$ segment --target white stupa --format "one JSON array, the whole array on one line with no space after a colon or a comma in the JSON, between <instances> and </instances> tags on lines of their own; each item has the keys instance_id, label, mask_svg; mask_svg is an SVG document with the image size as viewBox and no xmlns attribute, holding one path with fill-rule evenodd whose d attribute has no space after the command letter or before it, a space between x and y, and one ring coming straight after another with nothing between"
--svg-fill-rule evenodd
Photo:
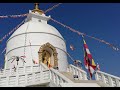
<instances>
[{"instance_id":1,"label":"white stupa","mask_svg":"<svg viewBox=\"0 0 120 90\"><path fill-rule=\"evenodd\" d=\"M47 23L47 22L50 18L50 16L46 16L43 12L43 11L38 8L38 3L35 4L35 8L34 10L30 10L28 15L24 24L17 29L8 40L7 43L5 59L5 67L0 72L0 87L35 87L33 86L42 87L120 87L120 78L110 74L97 70L95 73L95 80L89 80L87 73L87 72L82 69L82 68L78 65L82 63L78 60L75 61L78 61L74 63L77 65L68 64L67 57L66 44L64 39L57 29L56 29L52 26L48 24Z\"/></svg>"},{"instance_id":2,"label":"white stupa","mask_svg":"<svg viewBox=\"0 0 120 90\"><path fill-rule=\"evenodd\" d=\"M26 65L24 66L31 66L34 64L33 61L34 60L39 63L42 62L47 64L49 63L51 67L58 67L60 71L66 71L68 66L66 50L66 44L64 39L60 33L59 33L57 29L52 26L48 24L47 23L50 18L50 16L46 16L43 12L42 10L38 9L38 5L37 3L34 10L30 10L28 15L26 19L26 22L16 30L8 40L7 42L6 55L7 59L5 64L5 68L13 68L14 66L19 67ZM23 60L19 59L18 64L17 66L17 62L15 59L12 63L13 58L12 60L11 58L14 56L25 56L25 59L24 59L26 63L23 62ZM49 60L48 61L48 62L43 60L46 58ZM11 60L9 60L10 58ZM46 57L45 56L46 54Z\"/></svg>"}]
</instances>

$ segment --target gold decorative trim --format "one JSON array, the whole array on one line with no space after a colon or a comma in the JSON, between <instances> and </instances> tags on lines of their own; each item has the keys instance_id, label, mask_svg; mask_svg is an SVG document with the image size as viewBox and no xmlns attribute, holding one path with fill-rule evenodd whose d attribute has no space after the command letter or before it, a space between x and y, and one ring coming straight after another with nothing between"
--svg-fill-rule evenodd
<instances>
[{"instance_id":1,"label":"gold decorative trim","mask_svg":"<svg viewBox=\"0 0 120 90\"><path fill-rule=\"evenodd\" d=\"M42 57L43 51L46 49L44 48L49 48L53 51L54 63L53 67L58 67L58 60L57 56L58 54L55 47L49 43L45 43L47 44L43 44L40 48L38 53L39 57L39 63L42 62Z\"/></svg>"}]
</instances>

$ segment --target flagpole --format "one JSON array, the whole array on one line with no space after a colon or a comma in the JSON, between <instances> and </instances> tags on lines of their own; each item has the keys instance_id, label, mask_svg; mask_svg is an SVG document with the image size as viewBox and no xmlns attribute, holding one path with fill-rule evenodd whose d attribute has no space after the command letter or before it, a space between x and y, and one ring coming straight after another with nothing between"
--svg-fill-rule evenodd
<instances>
[{"instance_id":1,"label":"flagpole","mask_svg":"<svg viewBox=\"0 0 120 90\"><path fill-rule=\"evenodd\" d=\"M89 79L92 80L89 70L89 66L88 69Z\"/></svg>"},{"instance_id":2,"label":"flagpole","mask_svg":"<svg viewBox=\"0 0 120 90\"><path fill-rule=\"evenodd\" d=\"M91 75L90 77L90 72L89 75L90 80L92 80Z\"/></svg>"}]
</instances>

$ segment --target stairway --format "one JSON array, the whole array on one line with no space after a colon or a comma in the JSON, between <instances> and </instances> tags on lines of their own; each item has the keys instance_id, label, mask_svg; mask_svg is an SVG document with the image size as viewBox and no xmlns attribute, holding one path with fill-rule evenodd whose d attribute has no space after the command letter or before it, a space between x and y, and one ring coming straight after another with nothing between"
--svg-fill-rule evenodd
<instances>
[{"instance_id":1,"label":"stairway","mask_svg":"<svg viewBox=\"0 0 120 90\"><path fill-rule=\"evenodd\" d=\"M81 80L78 78L74 78L72 73L70 72L59 72L68 78L75 83L71 83L67 84L69 83L63 84L60 85L63 87L68 87L66 86L73 87L80 87L78 86L83 87L107 87L109 86L101 81L91 80Z\"/></svg>"},{"instance_id":2,"label":"stairway","mask_svg":"<svg viewBox=\"0 0 120 90\"><path fill-rule=\"evenodd\" d=\"M66 77L70 79L72 81L74 81L73 74L70 72L59 72L62 74Z\"/></svg>"}]
</instances>

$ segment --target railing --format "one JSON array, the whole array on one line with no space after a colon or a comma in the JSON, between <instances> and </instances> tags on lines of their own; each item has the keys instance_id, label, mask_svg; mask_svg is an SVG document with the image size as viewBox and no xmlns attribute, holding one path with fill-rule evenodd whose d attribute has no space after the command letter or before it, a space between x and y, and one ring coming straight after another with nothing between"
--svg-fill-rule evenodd
<instances>
[{"instance_id":1,"label":"railing","mask_svg":"<svg viewBox=\"0 0 120 90\"><path fill-rule=\"evenodd\" d=\"M55 85L52 86L56 86L59 87L60 85L60 83L74 83L56 70L52 68L49 69L47 66L42 63L39 65L32 66L20 67L16 68L15 72L14 69L6 69L2 71L0 78L0 87L14 87L12 86L16 87L20 87L31 86L39 84L39 85L43 83L48 83L50 82Z\"/></svg>"},{"instance_id":2,"label":"railing","mask_svg":"<svg viewBox=\"0 0 120 90\"><path fill-rule=\"evenodd\" d=\"M59 87L60 83L73 83L70 79L66 78L63 74L60 73L56 70L52 68L50 70L50 79L52 82L53 83L58 87Z\"/></svg>"},{"instance_id":3,"label":"railing","mask_svg":"<svg viewBox=\"0 0 120 90\"><path fill-rule=\"evenodd\" d=\"M51 86L60 87L60 84L63 83L72 83L74 82L70 80L70 79L66 77L57 70L56 70L52 68L49 69L47 66L42 63L40 65L28 66L24 67L20 67L16 68L16 71L13 70L15 69L7 69L3 70L0 74L0 87L14 87L12 86L17 87L22 87L40 84L46 83L50 83L52 85L48 85ZM109 85L110 86L115 87L119 87L120 85L120 78L103 72L99 71L97 71L95 75L96 80L100 80ZM73 75L78 75L79 80L87 80L87 73L83 70L79 69L81 68L76 67L73 65L69 65L69 69L68 71L73 73Z\"/></svg>"},{"instance_id":4,"label":"railing","mask_svg":"<svg viewBox=\"0 0 120 90\"><path fill-rule=\"evenodd\" d=\"M112 87L120 87L120 77L117 77L106 73L101 71L96 71L95 78L95 79L103 82Z\"/></svg>"},{"instance_id":5,"label":"railing","mask_svg":"<svg viewBox=\"0 0 120 90\"><path fill-rule=\"evenodd\" d=\"M88 80L87 77L87 73L83 70L77 67L75 67L75 66L70 64L68 70L68 71L73 73L73 75L78 75L79 80Z\"/></svg>"},{"instance_id":6,"label":"railing","mask_svg":"<svg viewBox=\"0 0 120 90\"><path fill-rule=\"evenodd\" d=\"M45 70L40 66L42 65L33 65L35 66L30 66L18 67L15 69L12 68L8 69L2 69L0 72L0 78L2 76L15 75L17 74L15 73L21 74L26 73L37 72L35 71Z\"/></svg>"},{"instance_id":7,"label":"railing","mask_svg":"<svg viewBox=\"0 0 120 90\"><path fill-rule=\"evenodd\" d=\"M66 78L63 74L59 73L59 71L52 68L49 69L50 73L50 83L51 85L49 86L59 87L60 85L60 83L73 83L70 79ZM43 64L40 65L44 67L45 68L49 68Z\"/></svg>"},{"instance_id":8,"label":"railing","mask_svg":"<svg viewBox=\"0 0 120 90\"><path fill-rule=\"evenodd\" d=\"M27 74L11 76L5 77L0 77L0 87L5 87L3 86L8 87L14 87L12 86L16 87L20 87L24 86L22 87L33 85L37 85L37 84L49 82L49 77L48 79L49 75L49 71L45 71L41 72L36 72Z\"/></svg>"},{"instance_id":9,"label":"railing","mask_svg":"<svg viewBox=\"0 0 120 90\"><path fill-rule=\"evenodd\" d=\"M27 86L40 84L43 83L50 82L50 75L49 70L45 70L42 66L41 68L41 65L34 65L36 66L32 66L20 67L16 68L16 71L13 70L15 69L7 69L3 70L1 75L0 78L0 87L14 87L12 86L16 87L20 86L22 87L23 85L23 87Z\"/></svg>"}]
</instances>

